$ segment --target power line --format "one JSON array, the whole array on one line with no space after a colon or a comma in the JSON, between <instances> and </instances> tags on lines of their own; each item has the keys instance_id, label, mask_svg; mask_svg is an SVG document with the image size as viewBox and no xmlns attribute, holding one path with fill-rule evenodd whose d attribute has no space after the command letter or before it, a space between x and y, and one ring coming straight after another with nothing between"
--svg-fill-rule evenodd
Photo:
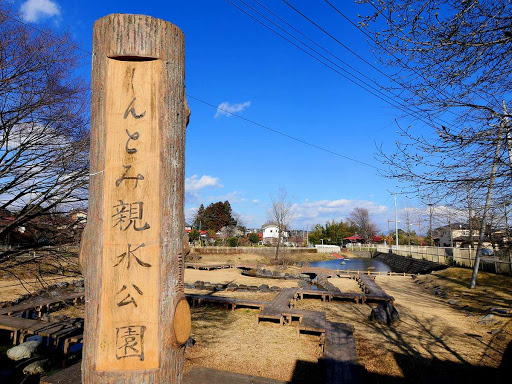
<instances>
[{"instance_id":1,"label":"power line","mask_svg":"<svg viewBox=\"0 0 512 384\"><path fill-rule=\"evenodd\" d=\"M266 28L309 56L316 60L320 63L364 90L390 105L402 111L407 115L414 117L428 125L433 125L433 123L427 121L423 118L417 116L418 112L408 111L408 107L400 104L396 105L397 101L394 100L390 101L388 95L386 95L379 90L375 90L383 95L382 97L378 95L344 74L340 72L331 66L293 42L251 14L231 1L227 0L226 1L262 25ZM375 88L343 68L338 66L343 71L355 78L360 82L368 86L373 89Z\"/></svg>"},{"instance_id":2,"label":"power line","mask_svg":"<svg viewBox=\"0 0 512 384\"><path fill-rule=\"evenodd\" d=\"M370 39L375 43L377 43L375 39L368 33L359 27L347 16L329 1L327 0L323 0L332 8L345 19L360 32L362 33ZM421 77L425 80L428 80L421 73L410 67L392 52L390 52L387 48L383 46L383 49L394 58L399 62L405 65L408 69L412 71L417 75ZM417 96L425 100L427 99L420 94L414 91L411 91ZM448 112L458 117L462 117L449 109ZM370 1L371 6L375 8L379 12L381 11ZM393 81L403 87L403 84L401 84L395 80L388 76ZM393 24L392 20L385 16L384 17L392 24ZM442 88L441 92L445 90ZM439 119L444 122L446 121Z\"/></svg>"},{"instance_id":3,"label":"power line","mask_svg":"<svg viewBox=\"0 0 512 384\"><path fill-rule=\"evenodd\" d=\"M197 101L235 117L267 130L303 144L342 158L367 166L380 171L383 171L383 169L373 165L348 156L343 155L339 153L295 137L244 117L224 109L218 107L208 102L186 93L186 96ZM35 27L19 19L3 13L4 16L24 25L40 33L42 33L52 38L68 44L68 42L44 30ZM92 52L86 50L75 44L69 44L73 47L92 56ZM386 128L395 122L392 122L383 128Z\"/></svg>"},{"instance_id":4,"label":"power line","mask_svg":"<svg viewBox=\"0 0 512 384\"><path fill-rule=\"evenodd\" d=\"M231 112L225 109L220 108L212 104L191 95L187 93L187 97L191 98L204 104L245 121L257 126L293 140L309 146L323 151L342 158L373 168L377 170L383 171L383 169L365 162L356 159L348 156L343 155L339 153L306 141L290 135L254 121L246 118L242 116Z\"/></svg>"},{"instance_id":5,"label":"power line","mask_svg":"<svg viewBox=\"0 0 512 384\"><path fill-rule=\"evenodd\" d=\"M290 28L327 53L357 73L373 83L379 87L380 86L376 81L354 67L345 61L340 58L329 50L322 46L288 22L282 18L270 9L261 3L257 0L252 0L257 4ZM310 47L301 40L296 37L258 11L250 5L246 3L242 0L238 0L250 8L287 34L322 57L336 65L336 64ZM395 97L399 97L392 93Z\"/></svg>"},{"instance_id":6,"label":"power line","mask_svg":"<svg viewBox=\"0 0 512 384\"><path fill-rule=\"evenodd\" d=\"M282 0L285 4L329 37L342 47L347 50L354 55L359 59L377 71L390 80L398 85L402 88L416 94L410 87L406 87L404 84L399 82L389 75L368 61L341 41L326 30L298 9L285 0ZM448 125L452 126L452 124L438 117L437 116L437 120L441 121ZM328 2L329 5L335 9L342 15L341 11L337 10L333 5ZM347 17L343 14L344 17L348 20L354 25L352 21ZM428 125L431 125L422 119L418 119L424 122ZM417 96L424 98L424 96L418 95ZM430 114L427 118L431 119ZM364 34L366 32L360 31ZM450 113L454 113L451 110ZM355 27L360 30L357 26Z\"/></svg>"},{"instance_id":7,"label":"power line","mask_svg":"<svg viewBox=\"0 0 512 384\"><path fill-rule=\"evenodd\" d=\"M312 43L342 63L349 68L365 78L377 86L378 89L362 80L352 73L337 64L295 36L247 3L243 0L239 0L239 1L291 37L321 57L334 65L338 68L350 75L377 92L387 98L391 98L391 96L400 100L401 101L393 100L404 108L409 109L411 108L401 102L406 100L403 100L400 95L397 95L387 89L390 95L389 95L385 94L381 85L345 61L340 58L329 50L322 46L305 34L282 18L270 9L257 0L253 0L254 2L292 29ZM444 122L448 125L449 123L440 119L439 120ZM422 111L414 111L414 113L419 113ZM231 1L227 0L229 2L234 5ZM392 80L392 77L387 76ZM245 12L247 14L252 17L252 16ZM238 7L238 9L243 10ZM366 60L365 62L369 64Z\"/></svg>"}]
</instances>

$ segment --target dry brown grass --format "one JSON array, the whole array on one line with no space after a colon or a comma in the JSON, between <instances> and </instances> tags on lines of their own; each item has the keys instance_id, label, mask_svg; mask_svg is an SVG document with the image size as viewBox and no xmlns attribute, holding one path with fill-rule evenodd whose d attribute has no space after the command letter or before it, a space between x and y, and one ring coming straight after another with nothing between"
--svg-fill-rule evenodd
<instances>
[{"instance_id":1,"label":"dry brown grass","mask_svg":"<svg viewBox=\"0 0 512 384\"><path fill-rule=\"evenodd\" d=\"M57 275L47 275L43 278L39 277L35 278L34 277L30 278L25 277L21 280L15 279L4 279L0 280L0 301L11 301L23 294L38 292L38 290L45 289L50 285L60 282L70 282L77 279L77 277L64 277Z\"/></svg>"},{"instance_id":2,"label":"dry brown grass","mask_svg":"<svg viewBox=\"0 0 512 384\"><path fill-rule=\"evenodd\" d=\"M334 278L329 278L328 281L331 282L334 286L339 288L342 292L347 293L362 293L362 292L358 285L356 281L349 276L342 276L344 277Z\"/></svg>"},{"instance_id":3,"label":"dry brown grass","mask_svg":"<svg viewBox=\"0 0 512 384\"><path fill-rule=\"evenodd\" d=\"M458 268L449 268L444 270L435 272L429 275L419 276L418 279L424 289L431 291L438 287L447 294L449 300L452 298L461 302L462 306L466 305L465 310L473 313L480 314L485 313L491 307L511 308L512 304L512 278L504 275L497 275L485 272L479 272L476 287L473 289L468 289L471 277L472 271L468 269Z\"/></svg>"},{"instance_id":4,"label":"dry brown grass","mask_svg":"<svg viewBox=\"0 0 512 384\"><path fill-rule=\"evenodd\" d=\"M52 313L52 316L59 315L63 315L67 316L71 318L84 318L85 309L84 305L75 306L71 305L68 305Z\"/></svg>"},{"instance_id":5,"label":"dry brown grass","mask_svg":"<svg viewBox=\"0 0 512 384\"><path fill-rule=\"evenodd\" d=\"M187 348L185 370L198 366L270 378L278 380L292 380L297 360L316 363L320 353L317 336L302 336L297 339L294 327L283 327L277 324L262 323L256 324L256 311L239 309L233 312L203 307L192 309L192 336L196 341L196 345L192 348Z\"/></svg>"},{"instance_id":6,"label":"dry brown grass","mask_svg":"<svg viewBox=\"0 0 512 384\"><path fill-rule=\"evenodd\" d=\"M235 263L243 264L247 263L252 264L269 264L274 261L274 255L263 255L247 253L241 254L212 254L202 255L193 254L196 256L201 256L201 258L198 262L207 264L224 263ZM310 253L298 253L292 255L280 254L279 259L282 262L286 263L297 262L309 262L329 260L333 259L332 254Z\"/></svg>"}]
</instances>

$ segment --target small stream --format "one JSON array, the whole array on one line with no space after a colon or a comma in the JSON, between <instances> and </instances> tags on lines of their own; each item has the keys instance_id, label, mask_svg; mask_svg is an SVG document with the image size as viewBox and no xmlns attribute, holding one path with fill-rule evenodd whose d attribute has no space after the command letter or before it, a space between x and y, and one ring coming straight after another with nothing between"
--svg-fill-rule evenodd
<instances>
[{"instance_id":1,"label":"small stream","mask_svg":"<svg viewBox=\"0 0 512 384\"><path fill-rule=\"evenodd\" d=\"M310 265L312 267L331 269L367 271L369 268L371 271L382 272L388 272L390 271L397 272L388 265L380 261L375 259L365 258L352 258L348 259L336 259L325 261L311 262Z\"/></svg>"}]
</instances>

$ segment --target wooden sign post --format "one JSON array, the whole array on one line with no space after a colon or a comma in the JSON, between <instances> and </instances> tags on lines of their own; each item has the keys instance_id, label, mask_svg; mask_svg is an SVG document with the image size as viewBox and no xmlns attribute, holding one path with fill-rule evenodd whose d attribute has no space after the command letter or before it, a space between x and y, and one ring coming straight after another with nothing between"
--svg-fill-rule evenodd
<instances>
[{"instance_id":1,"label":"wooden sign post","mask_svg":"<svg viewBox=\"0 0 512 384\"><path fill-rule=\"evenodd\" d=\"M184 183L184 155L185 133L189 112L185 97L184 76L184 35L178 27L162 20L140 15L112 14L97 20L94 26L93 43L91 146L91 168L88 223L82 240L81 253L86 285L86 307L82 380L84 384L111 383L182 383L184 345L190 333L190 310L183 293Z\"/></svg>"}]
</instances>

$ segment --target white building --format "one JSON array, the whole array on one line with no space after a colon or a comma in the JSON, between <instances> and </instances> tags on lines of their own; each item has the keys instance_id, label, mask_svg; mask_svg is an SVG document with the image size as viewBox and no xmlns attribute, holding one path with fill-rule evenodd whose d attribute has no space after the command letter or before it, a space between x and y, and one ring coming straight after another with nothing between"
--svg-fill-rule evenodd
<instances>
[{"instance_id":1,"label":"white building","mask_svg":"<svg viewBox=\"0 0 512 384\"><path fill-rule=\"evenodd\" d=\"M262 226L263 236L263 244L276 244L278 240L279 236L279 232L277 224L273 223L267 223ZM287 242L289 235L286 229L282 228L281 233L281 243Z\"/></svg>"},{"instance_id":2,"label":"white building","mask_svg":"<svg viewBox=\"0 0 512 384\"><path fill-rule=\"evenodd\" d=\"M470 242L470 230L466 224L459 223L455 223L451 225L451 227L447 225L436 229L438 235L435 239L439 246L444 247L450 247L453 242L453 247L467 247ZM473 228L473 245L475 245L478 240L479 230Z\"/></svg>"}]
</instances>

